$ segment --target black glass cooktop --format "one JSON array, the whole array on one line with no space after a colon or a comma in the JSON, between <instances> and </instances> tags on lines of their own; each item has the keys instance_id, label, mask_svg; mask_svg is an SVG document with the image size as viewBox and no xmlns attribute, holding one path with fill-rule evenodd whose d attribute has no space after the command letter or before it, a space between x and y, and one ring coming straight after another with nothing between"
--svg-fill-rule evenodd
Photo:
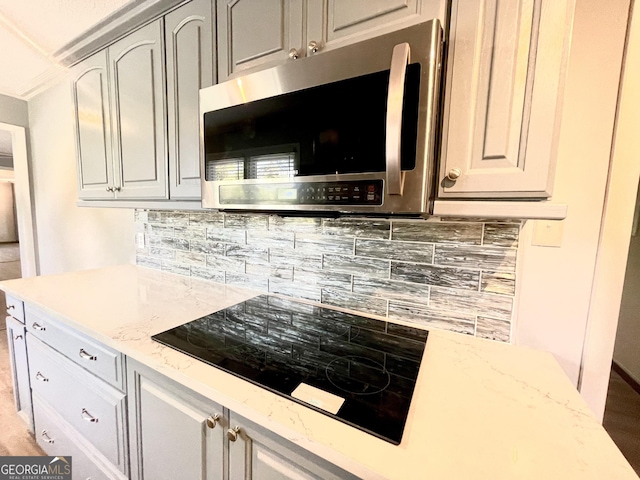
<instances>
[{"instance_id":1,"label":"black glass cooktop","mask_svg":"<svg viewBox=\"0 0 640 480\"><path fill-rule=\"evenodd\" d=\"M395 444L400 444L428 332L422 330L275 297L262 295L151 337L157 341L295 401Z\"/></svg>"}]
</instances>

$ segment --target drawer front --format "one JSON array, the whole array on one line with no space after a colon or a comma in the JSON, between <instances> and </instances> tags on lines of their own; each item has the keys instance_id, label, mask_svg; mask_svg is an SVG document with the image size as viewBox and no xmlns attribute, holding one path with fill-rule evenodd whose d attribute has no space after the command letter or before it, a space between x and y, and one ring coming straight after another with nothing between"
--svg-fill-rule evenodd
<instances>
[{"instance_id":1,"label":"drawer front","mask_svg":"<svg viewBox=\"0 0 640 480\"><path fill-rule=\"evenodd\" d=\"M24 324L25 320L24 306L23 302L9 295L6 295L6 300L7 316L10 316Z\"/></svg>"},{"instance_id":2,"label":"drawer front","mask_svg":"<svg viewBox=\"0 0 640 480\"><path fill-rule=\"evenodd\" d=\"M36 427L35 437L38 444L48 455L57 456L72 457L72 475L74 479L109 480L120 480L126 478L122 473L116 470L88 444L43 400L36 395L34 397L34 416Z\"/></svg>"},{"instance_id":3,"label":"drawer front","mask_svg":"<svg viewBox=\"0 0 640 480\"><path fill-rule=\"evenodd\" d=\"M77 364L124 392L124 375L122 354L109 348L94 340L54 320L37 310L26 306L26 323L27 331Z\"/></svg>"},{"instance_id":4,"label":"drawer front","mask_svg":"<svg viewBox=\"0 0 640 480\"><path fill-rule=\"evenodd\" d=\"M126 422L125 395L85 371L32 336L27 334L27 345L30 366L29 371L32 390L50 405L67 422L101 452L105 457L122 471L126 472L128 465L126 442Z\"/></svg>"}]
</instances>

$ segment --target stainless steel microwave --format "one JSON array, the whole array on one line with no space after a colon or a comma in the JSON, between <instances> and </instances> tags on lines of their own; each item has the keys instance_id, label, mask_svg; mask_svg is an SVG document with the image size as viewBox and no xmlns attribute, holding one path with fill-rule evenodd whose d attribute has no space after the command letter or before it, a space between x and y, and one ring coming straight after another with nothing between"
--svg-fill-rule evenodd
<instances>
[{"instance_id":1,"label":"stainless steel microwave","mask_svg":"<svg viewBox=\"0 0 640 480\"><path fill-rule=\"evenodd\" d=\"M442 44L442 26L435 19L353 45L299 59L265 70L240 76L200 91L202 202L204 208L279 211L327 211L357 213L424 214L431 210L435 161L435 141Z\"/></svg>"}]
</instances>

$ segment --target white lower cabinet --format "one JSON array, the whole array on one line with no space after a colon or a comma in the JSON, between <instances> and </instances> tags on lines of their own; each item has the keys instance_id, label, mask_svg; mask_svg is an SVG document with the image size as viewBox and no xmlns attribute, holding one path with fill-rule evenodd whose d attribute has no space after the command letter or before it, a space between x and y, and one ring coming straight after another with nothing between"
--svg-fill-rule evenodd
<instances>
[{"instance_id":1,"label":"white lower cabinet","mask_svg":"<svg viewBox=\"0 0 640 480\"><path fill-rule=\"evenodd\" d=\"M267 480L298 479L350 479L355 477L214 402L184 387L155 371L128 358L127 363L128 376L129 420L131 452L131 478L136 480L191 479Z\"/></svg>"},{"instance_id":2,"label":"white lower cabinet","mask_svg":"<svg viewBox=\"0 0 640 480\"><path fill-rule=\"evenodd\" d=\"M14 318L7 316L6 321L8 346L13 383L13 387L15 403L18 414L28 426L29 431L33 432L33 417L29 379L28 361L27 356L25 332L25 326Z\"/></svg>"},{"instance_id":3,"label":"white lower cabinet","mask_svg":"<svg viewBox=\"0 0 640 480\"><path fill-rule=\"evenodd\" d=\"M95 447L80 437L76 433L55 410L35 393L33 397L34 415L37 428L35 432L35 437L38 444L49 456L72 456L72 471L74 479L83 479L100 480L104 479L121 480L128 478L97 452Z\"/></svg>"}]
</instances>

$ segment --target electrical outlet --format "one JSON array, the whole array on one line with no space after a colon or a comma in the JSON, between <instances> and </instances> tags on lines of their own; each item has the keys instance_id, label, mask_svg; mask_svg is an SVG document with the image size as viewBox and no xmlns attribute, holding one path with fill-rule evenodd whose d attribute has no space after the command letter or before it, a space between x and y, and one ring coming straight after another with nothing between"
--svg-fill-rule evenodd
<instances>
[{"instance_id":1,"label":"electrical outlet","mask_svg":"<svg viewBox=\"0 0 640 480\"><path fill-rule=\"evenodd\" d=\"M137 248L141 249L145 248L145 237L144 233L136 233L136 244Z\"/></svg>"}]
</instances>

